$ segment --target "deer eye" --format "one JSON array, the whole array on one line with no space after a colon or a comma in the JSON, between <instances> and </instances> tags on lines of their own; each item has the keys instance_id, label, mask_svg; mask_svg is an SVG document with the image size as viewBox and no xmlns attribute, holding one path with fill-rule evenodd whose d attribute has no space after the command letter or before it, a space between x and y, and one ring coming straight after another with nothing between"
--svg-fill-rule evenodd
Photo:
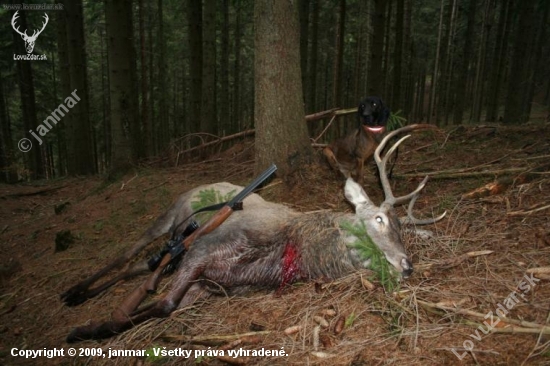
<instances>
[{"instance_id":1,"label":"deer eye","mask_svg":"<svg viewBox=\"0 0 550 366\"><path fill-rule=\"evenodd\" d=\"M376 216L375 219L377 223L383 223L383 220L381 216Z\"/></svg>"}]
</instances>

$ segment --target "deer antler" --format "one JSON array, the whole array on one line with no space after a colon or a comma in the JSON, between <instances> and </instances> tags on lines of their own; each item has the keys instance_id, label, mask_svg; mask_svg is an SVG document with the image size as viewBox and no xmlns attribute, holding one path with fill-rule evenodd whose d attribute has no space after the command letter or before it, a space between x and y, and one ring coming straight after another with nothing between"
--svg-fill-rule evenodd
<instances>
[{"instance_id":1,"label":"deer antler","mask_svg":"<svg viewBox=\"0 0 550 366\"><path fill-rule=\"evenodd\" d=\"M32 36L31 37L31 38L35 38L39 36L45 28L48 23L49 19L48 15L45 12L44 16L45 20L43 23L42 29L39 31L34 31Z\"/></svg>"},{"instance_id":2,"label":"deer antler","mask_svg":"<svg viewBox=\"0 0 550 366\"><path fill-rule=\"evenodd\" d=\"M446 211L440 215L434 218L428 219L419 219L414 216L413 212L413 208L417 198L419 194L415 194L409 203L407 211L407 216L399 218L399 220L402 225L425 225L432 224L442 219L446 216ZM428 176L426 176L422 183L426 183L428 179Z\"/></svg>"},{"instance_id":3,"label":"deer antler","mask_svg":"<svg viewBox=\"0 0 550 366\"><path fill-rule=\"evenodd\" d=\"M19 34L22 36L27 37L29 36L26 33L26 29L24 33L23 34L20 30L19 32L19 27L18 25L16 29L16 20L19 16L18 13L18 9L14 14L12 18L11 24L13 29Z\"/></svg>"},{"instance_id":4,"label":"deer antler","mask_svg":"<svg viewBox=\"0 0 550 366\"><path fill-rule=\"evenodd\" d=\"M446 212L436 218L430 219L416 219L412 213L413 207L420 192L425 186L429 176L426 176L416 189L407 195L396 197L393 194L389 180L386 171L386 166L390 157L402 142L411 136L407 135L398 140L387 152L383 158L380 157L380 154L383 150L390 139L399 134L415 130L422 129L435 128L435 126L426 124L414 124L412 125L406 126L393 131L386 135L375 151L374 156L379 172L381 183L384 191L385 197L384 203L388 204L392 206L404 203L410 200L407 212L408 212L408 217L401 219L402 223L422 225L430 224L441 220L446 214Z\"/></svg>"},{"instance_id":5,"label":"deer antler","mask_svg":"<svg viewBox=\"0 0 550 366\"><path fill-rule=\"evenodd\" d=\"M19 31L19 26L16 27L16 19L19 18L18 11L16 11L13 16L12 19L11 24L14 30L19 34L26 39L33 39L38 37L42 32L45 28L48 23L49 19L48 15L45 12L44 16L45 20L40 31L34 30L32 36L28 36L26 32L27 30L23 32Z\"/></svg>"}]
</instances>

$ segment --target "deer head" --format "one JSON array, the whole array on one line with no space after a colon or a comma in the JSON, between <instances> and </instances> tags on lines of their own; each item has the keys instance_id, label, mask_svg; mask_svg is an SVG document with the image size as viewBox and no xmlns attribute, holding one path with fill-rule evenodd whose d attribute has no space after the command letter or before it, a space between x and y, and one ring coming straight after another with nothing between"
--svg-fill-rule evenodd
<instances>
[{"instance_id":1,"label":"deer head","mask_svg":"<svg viewBox=\"0 0 550 366\"><path fill-rule=\"evenodd\" d=\"M375 205L366 198L363 211L368 212L372 218L364 223L367 225L367 230L373 239L385 254L387 260L396 268L401 271L402 275L405 277L411 274L413 270L412 264L406 255L400 239L401 233L400 225L425 225L434 223L442 219L447 214L445 212L437 217L428 219L418 219L413 214L413 207L419 194L426 184L428 177L427 175L415 190L408 194L400 197L395 197L392 191L386 170L387 163L390 157L402 142L407 139L411 135L406 135L396 142L387 152L382 159L380 155L388 142L396 135L419 129L433 128L433 126L425 124L413 124L391 132L383 139L375 151L374 158L379 171L380 181L384 192L385 198L379 207ZM398 218L395 213L394 206L408 202L407 216Z\"/></svg>"},{"instance_id":2,"label":"deer head","mask_svg":"<svg viewBox=\"0 0 550 366\"><path fill-rule=\"evenodd\" d=\"M14 30L19 34L20 34L25 43L26 50L29 54L33 52L34 46L37 38L42 32L45 28L47 24L49 19L47 14L45 12L44 17L45 21L40 31L34 30L32 36L28 36L26 32L27 30L23 32L19 31L19 26L16 27L16 20L19 16L18 15L18 10L13 15L11 23Z\"/></svg>"}]
</instances>

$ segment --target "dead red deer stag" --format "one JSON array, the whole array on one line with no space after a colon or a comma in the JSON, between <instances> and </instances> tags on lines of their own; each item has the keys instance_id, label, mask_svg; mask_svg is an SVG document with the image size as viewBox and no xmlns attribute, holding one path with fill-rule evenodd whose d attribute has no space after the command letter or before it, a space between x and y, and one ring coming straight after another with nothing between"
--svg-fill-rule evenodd
<instances>
[{"instance_id":1,"label":"dead red deer stag","mask_svg":"<svg viewBox=\"0 0 550 366\"><path fill-rule=\"evenodd\" d=\"M385 137L374 153L386 199L377 207L353 179L348 178L345 185L345 197L355 208L355 213L321 212L303 213L297 212L284 205L266 201L256 194L249 195L244 201L244 209L235 213L216 229L196 240L183 257L171 289L162 299L143 310L122 311L123 306L114 311L111 320L75 328L67 338L68 343L88 339L102 339L124 331L153 317L166 317L177 308L192 304L199 297L219 292L219 288L212 289L208 286L214 283L223 288L226 293L243 293L254 288L280 288L293 282L322 278L337 279L361 268L369 268L370 258L364 258L352 245L358 237L343 228L344 223L362 226L372 241L383 253L388 262L405 278L413 272L413 266L404 248L401 237L401 224L430 224L442 219L445 213L435 218L421 220L414 217L412 210L417 197L427 182L427 176L412 193L398 197L394 197L386 172L386 166L389 158L400 143L409 136L403 137L390 148L384 158L380 158L380 153L389 139L398 134L425 127L421 125L411 125L392 132ZM223 195L243 188L227 183L217 183L196 188L180 196L176 203L164 214L155 223L128 253L135 254L149 241L167 231L182 219L192 214L191 202L196 199L201 191L212 189ZM409 202L408 216L399 219L393 206ZM87 280L76 286L78 296L87 296L83 289L93 281ZM106 268L114 268L114 263ZM96 274L92 279L100 277Z\"/></svg>"}]
</instances>

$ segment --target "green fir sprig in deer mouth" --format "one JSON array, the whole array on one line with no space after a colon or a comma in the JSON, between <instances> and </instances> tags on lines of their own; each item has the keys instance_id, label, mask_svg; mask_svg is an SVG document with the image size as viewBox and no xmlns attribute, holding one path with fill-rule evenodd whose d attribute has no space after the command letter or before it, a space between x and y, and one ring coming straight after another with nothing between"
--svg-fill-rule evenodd
<instances>
[{"instance_id":1,"label":"green fir sprig in deer mouth","mask_svg":"<svg viewBox=\"0 0 550 366\"><path fill-rule=\"evenodd\" d=\"M366 227L362 219L359 223L354 225L349 222L344 222L340 225L342 229L357 238L353 243L348 244L348 246L358 251L358 253L362 261L370 260L369 269L375 272L376 278L382 285L386 292L391 292L398 288L399 284L399 278L396 272L387 260L384 254L373 241L366 231Z\"/></svg>"}]
</instances>

